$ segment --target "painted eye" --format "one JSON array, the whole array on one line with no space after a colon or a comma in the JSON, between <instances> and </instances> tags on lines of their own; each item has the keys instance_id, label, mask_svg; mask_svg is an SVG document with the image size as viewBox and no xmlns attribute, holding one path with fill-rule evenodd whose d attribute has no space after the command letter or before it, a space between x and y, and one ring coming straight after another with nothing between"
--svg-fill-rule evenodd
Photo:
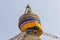
<instances>
[{"instance_id":1,"label":"painted eye","mask_svg":"<svg viewBox=\"0 0 60 40\"><path fill-rule=\"evenodd\" d=\"M39 27L38 29L35 25L32 29L37 30L39 30Z\"/></svg>"}]
</instances>

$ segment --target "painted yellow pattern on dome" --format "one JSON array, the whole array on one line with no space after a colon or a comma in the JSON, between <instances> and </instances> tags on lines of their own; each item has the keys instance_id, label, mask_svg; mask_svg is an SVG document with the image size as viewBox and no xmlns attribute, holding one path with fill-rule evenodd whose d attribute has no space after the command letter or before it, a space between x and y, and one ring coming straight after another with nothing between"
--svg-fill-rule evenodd
<instances>
[{"instance_id":1,"label":"painted yellow pattern on dome","mask_svg":"<svg viewBox=\"0 0 60 40\"><path fill-rule=\"evenodd\" d=\"M25 24L21 27L21 31L25 32L23 31L27 29L27 28L31 28L35 26L39 28L40 32L37 34L41 35L42 33L42 26L37 22L29 22Z\"/></svg>"}]
</instances>

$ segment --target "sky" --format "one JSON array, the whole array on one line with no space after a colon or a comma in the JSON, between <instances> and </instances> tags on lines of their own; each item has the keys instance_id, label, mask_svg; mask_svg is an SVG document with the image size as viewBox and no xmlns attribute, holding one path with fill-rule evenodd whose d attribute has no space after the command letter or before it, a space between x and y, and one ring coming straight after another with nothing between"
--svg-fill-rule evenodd
<instances>
[{"instance_id":1,"label":"sky","mask_svg":"<svg viewBox=\"0 0 60 40\"><path fill-rule=\"evenodd\" d=\"M60 0L0 0L0 40L7 40L20 33L19 27L18 26L18 22L19 18L23 13L24 15L25 10L27 5L29 4L33 12L39 16L41 21L41 26L42 24L43 31L51 34L56 35L60 37ZM55 40L55 39L47 37L48 36L41 36L41 40Z\"/></svg>"}]
</instances>

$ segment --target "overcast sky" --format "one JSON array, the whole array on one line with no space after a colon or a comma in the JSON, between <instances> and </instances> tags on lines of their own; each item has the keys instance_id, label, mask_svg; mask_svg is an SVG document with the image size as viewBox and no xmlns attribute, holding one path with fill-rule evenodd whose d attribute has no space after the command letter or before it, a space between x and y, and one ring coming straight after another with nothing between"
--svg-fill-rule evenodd
<instances>
[{"instance_id":1,"label":"overcast sky","mask_svg":"<svg viewBox=\"0 0 60 40\"><path fill-rule=\"evenodd\" d=\"M50 33L54 35L60 36L60 0L0 0L0 40L7 40L16 35L20 33L20 31L18 25L18 20L21 15L24 14L25 8L27 5L28 4L29 4L33 12L39 16L40 18L43 29L43 31L48 32L46 33ZM48 36L43 36L42 35L41 40L55 40L55 39L47 37Z\"/></svg>"}]
</instances>

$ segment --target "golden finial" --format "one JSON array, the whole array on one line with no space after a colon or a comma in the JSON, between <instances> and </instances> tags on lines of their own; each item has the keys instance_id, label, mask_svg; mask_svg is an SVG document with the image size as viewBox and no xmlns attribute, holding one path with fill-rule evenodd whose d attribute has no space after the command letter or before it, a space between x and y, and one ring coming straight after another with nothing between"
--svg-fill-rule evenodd
<instances>
[{"instance_id":1,"label":"golden finial","mask_svg":"<svg viewBox=\"0 0 60 40\"><path fill-rule=\"evenodd\" d=\"M32 11L30 6L28 4L25 11L25 14L29 13L30 15Z\"/></svg>"}]
</instances>

